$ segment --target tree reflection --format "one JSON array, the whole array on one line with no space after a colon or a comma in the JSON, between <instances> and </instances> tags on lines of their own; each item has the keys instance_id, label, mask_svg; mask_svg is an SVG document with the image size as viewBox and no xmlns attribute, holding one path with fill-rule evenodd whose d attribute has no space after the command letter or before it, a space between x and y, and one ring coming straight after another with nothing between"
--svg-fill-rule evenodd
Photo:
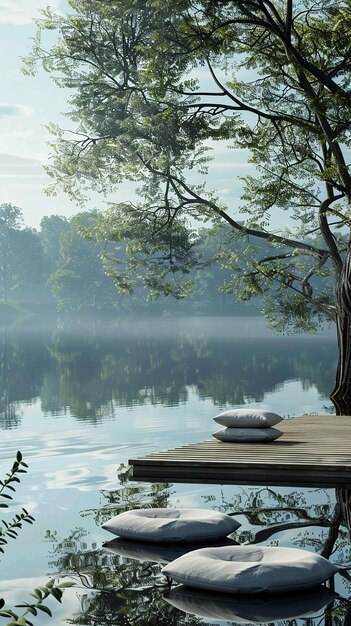
<instances>
[{"instance_id":1,"label":"tree reflection","mask_svg":"<svg viewBox=\"0 0 351 626\"><path fill-rule=\"evenodd\" d=\"M161 572L162 565L148 562L140 562L134 559L127 559L103 549L98 549L94 543L90 545L85 531L79 528L72 531L70 535L62 541L55 541L55 534L51 533L49 539L53 544L53 560L51 565L60 577L67 576L74 579L84 589L80 597L81 614L68 622L72 624L122 626L130 626L135 623L144 626L173 626L198 626L203 622L192 615L182 614L162 600L162 593L167 587L165 579ZM110 517L126 510L142 506L163 507L168 505L171 493L170 484L137 485L128 483L128 468L122 466L119 471L120 489L102 492L106 501L101 509L84 511L83 515L93 515L95 521L99 526Z\"/></svg>"},{"instance_id":2,"label":"tree reflection","mask_svg":"<svg viewBox=\"0 0 351 626\"><path fill-rule=\"evenodd\" d=\"M36 333L29 334L18 328L10 329L5 327L0 329L0 428L6 429L19 427L21 420L21 411L19 405L22 401L31 402L40 395L41 384L45 370L48 365L48 354L42 339L38 337Z\"/></svg>"},{"instance_id":3,"label":"tree reflection","mask_svg":"<svg viewBox=\"0 0 351 626\"><path fill-rule=\"evenodd\" d=\"M122 320L109 329L67 327L59 330L28 333L23 329L4 329L0 331L0 353L1 375L0 389L2 428L16 427L20 418L15 406L22 401L30 402L41 396L43 414L50 415L69 413L77 419L97 423L114 416L116 407L155 404L174 406L187 402L190 388L203 400L210 399L217 405L239 405L249 401L261 402L266 393L275 390L287 380L301 380L306 389L314 384L321 395L327 397L334 371L334 343L326 339L322 341L297 338L292 342L283 338L244 338L238 330L240 321L233 319L233 328L237 330L236 336L218 336L214 333L219 321L204 326L205 333L200 322L189 331L189 325L173 320L163 321L163 334L157 334L157 322L147 321L138 325Z\"/></svg>"},{"instance_id":4,"label":"tree reflection","mask_svg":"<svg viewBox=\"0 0 351 626\"><path fill-rule=\"evenodd\" d=\"M80 597L80 615L68 621L73 624L130 626L135 623L142 626L179 624L183 626L199 626L204 622L199 617L179 610L162 599L166 589L165 580L161 573L162 565L144 556L143 560L112 552L89 542L86 532L79 528L72 531L66 539L58 542L52 532L49 538L53 544L51 565L59 577L68 576L76 580L82 589ZM349 529L345 526L347 519L344 513L336 519L335 513L343 508L339 501L341 496L350 516L349 494L339 495L337 504L326 497L324 502L308 503L304 492L296 490L284 495L275 489L263 488L246 490L240 487L236 489L231 499L226 499L223 492L219 500L210 493L205 499L213 508L245 518L247 523L237 530L236 538L241 543L273 542L275 546L281 542L281 533L287 529L294 530L293 545L321 553L328 547L328 551L333 553L333 562L339 562L349 556ZM119 472L120 488L112 491L103 491L104 502L101 508L82 511L83 516L92 516L98 526L112 516L127 510L148 506L156 508L170 506L173 486L167 483L129 483L129 468L121 466ZM335 595L336 601L326 609L323 620L321 613L315 620L311 618L301 619L301 623L311 626L347 625L351 614L348 600ZM346 597L351 591L351 582L347 572L343 582ZM287 626L297 625L297 619L283 619L278 622ZM308 529L315 530L309 537ZM330 535L334 538L331 546ZM205 623L213 623L206 618ZM300 528L304 533L298 535Z\"/></svg>"},{"instance_id":5,"label":"tree reflection","mask_svg":"<svg viewBox=\"0 0 351 626\"><path fill-rule=\"evenodd\" d=\"M332 500L329 493L320 489L312 490L308 493L297 490L292 490L285 494L268 487L262 487L248 490L242 489L234 495L233 499L227 500L222 493L222 501L217 508L223 512L241 515L248 521L236 532L239 543L251 543L270 542L270 545L279 545L281 540L281 533L288 531L295 531L289 542L295 547L316 552L327 558L333 557L333 562L346 567L351 564L350 526L351 496L350 489L335 489L335 496L336 502ZM351 587L347 582L350 578L346 571L343 576L348 592L351 592ZM211 495L204 499L211 502ZM322 503L323 496L326 502ZM318 502L313 503L316 498Z\"/></svg>"}]
</instances>

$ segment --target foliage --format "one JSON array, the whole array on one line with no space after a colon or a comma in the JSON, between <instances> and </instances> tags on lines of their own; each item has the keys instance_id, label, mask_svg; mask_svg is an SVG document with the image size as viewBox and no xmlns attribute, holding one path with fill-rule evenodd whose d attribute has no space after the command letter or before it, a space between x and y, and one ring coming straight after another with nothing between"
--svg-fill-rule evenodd
<instances>
[{"instance_id":1,"label":"foliage","mask_svg":"<svg viewBox=\"0 0 351 626\"><path fill-rule=\"evenodd\" d=\"M6 478L4 480L0 480L0 498L3 498L7 500L13 500L13 496L9 492L15 492L15 488L14 483L19 483L20 481L18 474L26 473L28 465L22 460L22 456L20 451L18 451L14 462L10 471L6 474ZM2 520L3 527L0 526L0 552L4 554L4 545L7 544L7 538L16 538L18 535L18 530L22 528L22 523L25 522L31 524L35 519L22 507L21 513L15 515L11 522L9 523L4 520ZM0 500L0 508L8 508L9 504Z\"/></svg>"},{"instance_id":2,"label":"foliage","mask_svg":"<svg viewBox=\"0 0 351 626\"><path fill-rule=\"evenodd\" d=\"M75 585L71 582L64 582L57 585L54 580L50 580L46 585L35 588L30 595L35 598L36 602L19 604L15 607L25 609L20 615L12 610L6 608L4 599L0 598L0 616L10 618L10 621L4 624L4 626L27 626L34 626L27 616L30 615L37 616L38 612L42 612L51 617L52 613L49 607L43 602L52 595L59 603L61 601L64 589Z\"/></svg>"},{"instance_id":3,"label":"foliage","mask_svg":"<svg viewBox=\"0 0 351 626\"><path fill-rule=\"evenodd\" d=\"M95 218L95 213L82 213L72 218L61 236L59 256L57 263L57 269L51 275L49 281L59 309L72 310L77 310L90 307L100 309L111 307L116 299L116 291L113 282L104 272L100 257L104 245L85 240L80 233L81 229L87 227Z\"/></svg>"},{"instance_id":4,"label":"foliage","mask_svg":"<svg viewBox=\"0 0 351 626\"><path fill-rule=\"evenodd\" d=\"M9 239L10 252L7 257L6 276L8 298L20 300L24 303L23 315L31 302L33 310L42 314L44 302L48 312L54 303L57 310L66 314L83 315L87 313L116 315L122 313L162 315L166 311L179 314L200 313L233 314L250 312L258 314L262 304L259 300L256 307L236 302L236 292L229 297L223 292L219 293L218 288L230 278L230 272L220 266L223 243L223 229L200 229L189 248L184 247L183 254L202 260L201 266L195 263L186 276L187 285L179 283L178 301L170 301L165 297L152 301L148 294L159 295L157 284L162 282L162 271L152 287L153 278L146 264L136 264L134 280L127 277L126 270L131 254L138 255L133 238L116 244L97 241L88 234L101 219L96 211L84 211L69 219L57 215L45 216L42 220L38 232L23 226L22 218L12 224ZM5 318L7 305L9 307L8 318L17 310L4 303L0 315ZM147 288L137 288L138 277L143 276ZM21 218L21 210L16 208L16 215ZM192 293L184 300L185 293L189 293L192 285ZM163 295L167 294L166 286L163 282ZM172 291L175 296L173 283Z\"/></svg>"},{"instance_id":5,"label":"foliage","mask_svg":"<svg viewBox=\"0 0 351 626\"><path fill-rule=\"evenodd\" d=\"M129 204L111 206L107 212L97 218L95 229L95 237L99 240L111 239L120 243L112 252L104 251L102 258L107 274L112 277L120 293L130 295L139 284L143 285L149 293L149 299L158 298L161 294L166 296L171 295L177 299L182 299L190 294L192 286L192 281L188 279L184 280L184 276L188 276L192 268L199 264L199 249L196 245L195 234L187 228L185 224L179 221L160 228L155 228L154 219L144 214L142 210Z\"/></svg>"},{"instance_id":6,"label":"foliage","mask_svg":"<svg viewBox=\"0 0 351 626\"><path fill-rule=\"evenodd\" d=\"M40 223L39 237L43 252L46 266L48 270L48 277L58 268L60 261L61 240L65 233L69 228L69 222L65 217L57 215L51 215L49 216L44 216Z\"/></svg>"},{"instance_id":7,"label":"foliage","mask_svg":"<svg viewBox=\"0 0 351 626\"><path fill-rule=\"evenodd\" d=\"M25 609L20 614L7 607L4 598L0 598L0 617L10 618L10 621L6 622L3 626L33 626L32 622L28 619L29 615L37 616L41 612L46 614L52 616L51 609L43 602L50 596L61 602L64 589L72 586L75 584L69 581L58 584L54 580L50 580L45 585L34 589L30 595L35 598L35 602L19 604L15 607ZM16 491L15 487L20 481L19 474L26 473L28 466L22 459L22 455L19 450L16 455L16 459L10 471L6 473L6 478L0 481L0 498L12 501L14 496L10 495ZM4 545L7 544L7 538L17 539L18 534L18 530L22 528L23 521L32 524L34 519L23 507L20 513L15 515L10 523L2 520L3 527L0 527L0 551L4 554ZM8 503L0 502L0 508L8 508Z\"/></svg>"},{"instance_id":8,"label":"foliage","mask_svg":"<svg viewBox=\"0 0 351 626\"><path fill-rule=\"evenodd\" d=\"M19 208L9 204L1 204L0 209L0 298L6 302L10 300L34 300L41 301L50 297L49 292L45 284L45 264L42 249L37 232L24 226L22 212Z\"/></svg>"},{"instance_id":9,"label":"foliage","mask_svg":"<svg viewBox=\"0 0 351 626\"><path fill-rule=\"evenodd\" d=\"M184 298L191 286L186 275L193 266L203 266L203 259L194 253L194 223L226 223L227 229L245 237L246 244L238 255L237 238L232 240L224 262L236 279L226 289L230 293L240 285L244 300L260 294L267 302L270 321L280 317L280 326L311 330L315 319L335 320L335 297L329 287L343 279L345 240L340 234L350 226L349 206L351 187L345 154L349 141L350 114L349 0L290 1L240 0L156 2L152 0L116 1L70 0L71 13L62 17L47 9L38 20L38 31L31 56L26 60L26 71L32 74L40 63L59 85L70 89L70 114L75 128L67 133L52 125L54 161L48 169L58 185L81 202L92 183L97 191L108 194L125 179L140 185L135 202L112 203L99 221L94 236L114 241L127 241L129 255L122 268L117 250L114 274L121 291L129 291L140 283L151 289L152 296L162 292ZM206 187L206 173L210 167L210 149L220 141L231 155L235 149L249 151L254 174L245 177L241 206L225 206L217 193ZM48 50L42 42L46 30L56 30L57 38ZM260 256L261 249L252 241L269 241L271 254ZM320 233L322 244L316 245L307 239L311 233ZM326 274L333 274L333 280L320 288ZM294 294L286 303L285 295L289 290ZM283 221L290 223L289 229L278 225Z\"/></svg>"}]
</instances>

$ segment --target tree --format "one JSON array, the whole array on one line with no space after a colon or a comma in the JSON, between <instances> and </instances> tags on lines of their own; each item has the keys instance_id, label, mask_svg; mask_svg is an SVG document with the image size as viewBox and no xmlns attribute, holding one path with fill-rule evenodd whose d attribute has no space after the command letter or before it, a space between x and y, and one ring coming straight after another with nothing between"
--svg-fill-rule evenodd
<instances>
[{"instance_id":1,"label":"tree","mask_svg":"<svg viewBox=\"0 0 351 626\"><path fill-rule=\"evenodd\" d=\"M56 136L54 160L48 170L59 185L75 198L93 182L95 190L108 194L125 179L141 184L136 202L112 203L101 217L95 236L128 242L129 263L114 270L121 289L128 292L141 281L156 294L161 292L182 297L191 289L186 272L203 261L195 252L194 220L213 224L223 222L229 227L223 260L234 276L232 289L240 289L243 300L258 294L265 298L265 313L276 327L312 331L322 319L336 323L339 353L335 387L331 395L338 413L351 414L351 272L350 221L351 179L346 154L350 143L350 68L351 0L176 0L168 1L150 0L70 0L71 13L63 17L46 10L38 22L38 33L31 56L27 60L27 71L32 72L40 62L59 84L70 89L71 118L75 124L74 132L51 127ZM256 173L245 178L241 205L225 207L213 190L207 190L208 148L218 141L227 142L229 155L231 148L249 150ZM44 31L57 29L58 38L48 51L43 48L40 37ZM245 257L237 255L237 238L242 235L247 241ZM272 253L261 257L258 241L270 242ZM287 216L287 228L276 227L276 214ZM309 239L313 233L321 243L317 244ZM321 279L331 276L324 287Z\"/></svg>"},{"instance_id":2,"label":"tree","mask_svg":"<svg viewBox=\"0 0 351 626\"><path fill-rule=\"evenodd\" d=\"M7 303L10 290L12 286L13 273L13 261L14 259L12 241L13 235L16 229L22 227L23 221L22 213L20 209L10 204L5 203L0 206L0 284L1 288L0 293L0 297Z\"/></svg>"},{"instance_id":3,"label":"tree","mask_svg":"<svg viewBox=\"0 0 351 626\"><path fill-rule=\"evenodd\" d=\"M12 231L9 238L11 245L11 280L12 299L16 298L17 301L44 302L50 301L51 295L46 284L47 275L44 257L38 233L33 229L27 228L17 229Z\"/></svg>"},{"instance_id":4,"label":"tree","mask_svg":"<svg viewBox=\"0 0 351 626\"><path fill-rule=\"evenodd\" d=\"M10 299L37 301L47 300L50 295L45 285L45 274L43 254L38 235L34 229L24 227L21 209L10 204L0 204L0 298L6 302Z\"/></svg>"},{"instance_id":5,"label":"tree","mask_svg":"<svg viewBox=\"0 0 351 626\"><path fill-rule=\"evenodd\" d=\"M87 308L95 309L112 307L117 296L112 279L105 275L100 258L101 252L104 246L101 242L94 242L88 241L80 234L80 230L87 227L95 218L95 212L85 212L73 217L66 225L65 229L61 232L59 256L57 260L57 269L50 275L50 281L59 309L64 310L77 310Z\"/></svg>"},{"instance_id":6,"label":"tree","mask_svg":"<svg viewBox=\"0 0 351 626\"><path fill-rule=\"evenodd\" d=\"M65 217L57 215L52 215L48 216L44 216L40 223L40 232L39 234L45 261L45 265L48 275L48 276L58 268L60 257L60 253L61 239L66 231L69 229L69 222Z\"/></svg>"}]
</instances>

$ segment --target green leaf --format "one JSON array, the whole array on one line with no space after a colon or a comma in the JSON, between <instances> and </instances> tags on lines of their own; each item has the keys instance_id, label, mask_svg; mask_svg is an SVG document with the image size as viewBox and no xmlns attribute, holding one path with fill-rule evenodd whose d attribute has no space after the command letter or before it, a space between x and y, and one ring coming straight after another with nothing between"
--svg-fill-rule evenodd
<instances>
[{"instance_id":1,"label":"green leaf","mask_svg":"<svg viewBox=\"0 0 351 626\"><path fill-rule=\"evenodd\" d=\"M53 597L59 602L61 602L62 596L62 591L56 587L53 587L50 592Z\"/></svg>"},{"instance_id":2,"label":"green leaf","mask_svg":"<svg viewBox=\"0 0 351 626\"><path fill-rule=\"evenodd\" d=\"M41 590L37 588L35 588L30 595L35 598L41 600L42 600L43 596Z\"/></svg>"},{"instance_id":3,"label":"green leaf","mask_svg":"<svg viewBox=\"0 0 351 626\"><path fill-rule=\"evenodd\" d=\"M55 581L53 579L49 581L46 584L45 589L48 590L46 589L51 589L54 585Z\"/></svg>"},{"instance_id":4,"label":"green leaf","mask_svg":"<svg viewBox=\"0 0 351 626\"><path fill-rule=\"evenodd\" d=\"M75 586L76 584L75 582L71 582L67 581L67 582L60 583L58 586L58 588L62 589L63 588L67 588Z\"/></svg>"},{"instance_id":5,"label":"green leaf","mask_svg":"<svg viewBox=\"0 0 351 626\"><path fill-rule=\"evenodd\" d=\"M6 533L9 536L14 539L18 536L18 533L15 531L11 530L7 530Z\"/></svg>"},{"instance_id":6,"label":"green leaf","mask_svg":"<svg viewBox=\"0 0 351 626\"><path fill-rule=\"evenodd\" d=\"M45 605L41 604L42 605L38 605L37 608L42 611L49 615L51 617L52 617L52 613L50 609Z\"/></svg>"},{"instance_id":7,"label":"green leaf","mask_svg":"<svg viewBox=\"0 0 351 626\"><path fill-rule=\"evenodd\" d=\"M28 606L28 607L27 611L34 615L35 617L37 614L37 609L33 606Z\"/></svg>"}]
</instances>

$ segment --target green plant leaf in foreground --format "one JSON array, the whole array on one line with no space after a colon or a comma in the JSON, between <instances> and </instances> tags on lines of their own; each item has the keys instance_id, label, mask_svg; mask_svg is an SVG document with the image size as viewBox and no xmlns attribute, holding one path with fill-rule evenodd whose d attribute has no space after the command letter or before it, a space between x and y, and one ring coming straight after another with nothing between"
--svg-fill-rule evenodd
<instances>
[{"instance_id":1,"label":"green plant leaf in foreground","mask_svg":"<svg viewBox=\"0 0 351 626\"><path fill-rule=\"evenodd\" d=\"M30 595L36 599L36 602L30 603L22 603L15 606L16 609L24 609L21 614L15 613L12 609L6 608L5 600L1 597L0 602L0 617L5 617L10 618L10 621L5 623L4 626L11 626L15 625L20 626L32 626L32 622L27 619L28 615L38 616L38 610L52 617L51 609L44 603L51 596L59 602L61 602L63 594L63 590L75 585L75 583L69 581L61 583L55 583L55 580L50 580L44 585L34 589L30 594Z\"/></svg>"},{"instance_id":2,"label":"green plant leaf in foreground","mask_svg":"<svg viewBox=\"0 0 351 626\"><path fill-rule=\"evenodd\" d=\"M22 506L21 513L16 513L11 522L6 522L5 520L1 520L0 529L0 553L4 554L4 547L7 542L8 537L15 539L18 535L17 531L22 528L23 522L30 524L34 522L34 517L30 515L26 509ZM23 460L22 454L19 450L16 455L16 459L12 466L11 470L6 474L6 478L4 480L0 480L0 498L13 501L13 496L5 492L10 490L13 494L16 490L14 484L20 483L19 473L26 473L28 466ZM4 509L9 507L9 503L4 502L0 502L0 508Z\"/></svg>"},{"instance_id":3,"label":"green plant leaf in foreground","mask_svg":"<svg viewBox=\"0 0 351 626\"><path fill-rule=\"evenodd\" d=\"M0 598L0 617L11 619L2 626L33 626L32 622L26 617L29 615L38 616L38 610L52 617L51 609L43 602L51 596L61 603L63 594L63 590L76 584L69 581L61 583L57 583L52 579L42 586L35 588L30 594L36 601L31 603L25 602L15 606L16 609L25 609L19 614L7 607L4 598ZM23 521L32 524L34 519L24 507L20 513L15 514L11 522L2 521L3 527L0 526L0 552L4 553L3 547L7 542L6 536L15 539L18 537L17 529L22 528ZM15 487L10 483L20 483L17 473L26 473L28 466L22 459L22 454L18 451L16 456L16 460L4 480L0 480L0 496L9 500L13 499L11 495L2 492L8 490L15 492ZM4 508L8 508L8 504L2 503L0 507Z\"/></svg>"}]
</instances>

